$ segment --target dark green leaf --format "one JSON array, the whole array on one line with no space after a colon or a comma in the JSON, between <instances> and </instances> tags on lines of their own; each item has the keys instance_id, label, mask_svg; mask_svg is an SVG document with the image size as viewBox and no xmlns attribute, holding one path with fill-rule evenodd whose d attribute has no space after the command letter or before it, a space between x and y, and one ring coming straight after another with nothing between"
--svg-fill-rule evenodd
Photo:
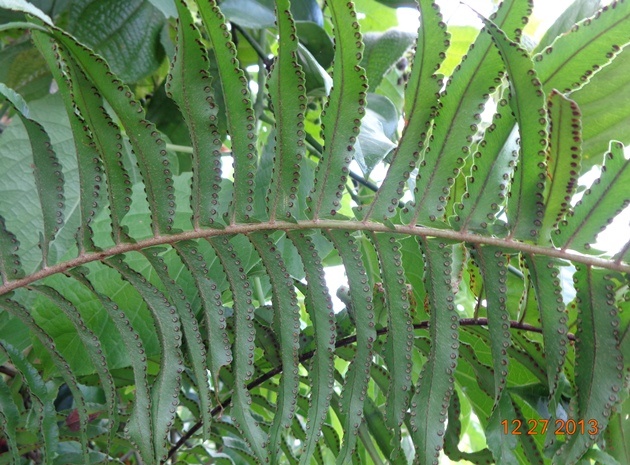
<instances>
[{"instance_id":1,"label":"dark green leaf","mask_svg":"<svg viewBox=\"0 0 630 465\"><path fill-rule=\"evenodd\" d=\"M79 41L93 49L97 53L107 60L113 71L125 82L131 83L137 81L156 70L165 56L160 40L160 33L165 21L164 15L147 0L80 0L73 1L69 10L67 31L73 34Z\"/></svg>"}]
</instances>

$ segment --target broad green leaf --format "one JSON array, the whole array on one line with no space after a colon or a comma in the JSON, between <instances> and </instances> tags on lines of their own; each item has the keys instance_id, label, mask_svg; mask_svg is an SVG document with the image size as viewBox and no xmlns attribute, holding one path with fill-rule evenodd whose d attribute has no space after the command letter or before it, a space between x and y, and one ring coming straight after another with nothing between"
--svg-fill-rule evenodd
<instances>
[{"instance_id":1,"label":"broad green leaf","mask_svg":"<svg viewBox=\"0 0 630 465\"><path fill-rule=\"evenodd\" d=\"M620 464L625 463L630 459L630 447L626 439L630 431L630 424L628 421L628 416L630 413L630 402L626 399L618 411L611 415L609 425L606 431L606 451L614 457Z\"/></svg>"},{"instance_id":2,"label":"broad green leaf","mask_svg":"<svg viewBox=\"0 0 630 465\"><path fill-rule=\"evenodd\" d=\"M412 435L416 452L416 461L422 463L432 463L436 460L443 445L445 429L444 423L447 417L447 406L454 389L454 375L457 365L459 342L458 338L459 318L455 310L453 290L451 284L452 246L446 242L438 239L432 240L421 238L420 242L426 266L424 279L430 305L433 309L429 326L431 345L427 362L422 368L410 406L411 413Z\"/></svg>"},{"instance_id":3,"label":"broad green leaf","mask_svg":"<svg viewBox=\"0 0 630 465\"><path fill-rule=\"evenodd\" d=\"M4 295L0 300L0 307L18 319L30 329L34 337L38 339L50 355L55 366L71 391L79 415L80 435L80 441L83 452L83 463L87 465L89 462L87 450L87 437L85 429L88 420L86 412L84 397L79 388L78 383L67 362L56 348L53 340L37 323L29 312L26 307ZM20 352L11 353L11 348L5 344L4 351L10 356L13 363L27 379L27 384L34 394L40 400L41 425L44 438L47 464L52 463L52 450L58 442L59 435L51 396L40 375Z\"/></svg>"},{"instance_id":4,"label":"broad green leaf","mask_svg":"<svg viewBox=\"0 0 630 465\"><path fill-rule=\"evenodd\" d=\"M221 10L227 19L241 26L254 29L264 28L274 26L275 22L275 18L273 6L257 0L231 0L221 5Z\"/></svg>"},{"instance_id":5,"label":"broad green leaf","mask_svg":"<svg viewBox=\"0 0 630 465\"><path fill-rule=\"evenodd\" d=\"M278 0L276 8L278 13L278 27L280 36L278 55L269 76L268 84L275 120L275 129L276 147L271 180L266 200L266 207L271 221L278 219L294 219L298 217L297 210L299 205L297 201L300 178L300 166L305 155L304 128L304 117L306 110L306 98L305 75L298 61L298 43L295 25L290 12L288 0Z\"/></svg>"},{"instance_id":6,"label":"broad green leaf","mask_svg":"<svg viewBox=\"0 0 630 465\"><path fill-rule=\"evenodd\" d=\"M552 231L563 218L570 207L570 203L577 187L578 177L580 173L582 131L581 116L580 110L576 103L554 90L549 97L547 104L549 116L549 142L547 158L547 167L548 187L545 197L545 210L541 228L540 241L548 241Z\"/></svg>"},{"instance_id":7,"label":"broad green leaf","mask_svg":"<svg viewBox=\"0 0 630 465\"><path fill-rule=\"evenodd\" d=\"M295 25L299 41L313 56L322 67L326 69L332 64L334 57L334 46L330 37L320 25L310 21L295 21ZM302 4L302 2L292 2L291 7Z\"/></svg>"},{"instance_id":8,"label":"broad green leaf","mask_svg":"<svg viewBox=\"0 0 630 465\"><path fill-rule=\"evenodd\" d=\"M365 109L365 114L361 123L361 131L355 145L355 159L366 177L372 171L377 164L381 162L396 145L386 136L382 121L377 113L369 107Z\"/></svg>"},{"instance_id":9,"label":"broad green leaf","mask_svg":"<svg viewBox=\"0 0 630 465\"><path fill-rule=\"evenodd\" d=\"M367 89L366 74L360 65L363 49L359 25L352 3L342 4L337 2L329 4L337 37L333 70L337 83L331 90L322 113L322 122L324 149L317 167L314 186L309 201L310 215L314 218L334 218L341 206L341 200L348 177L349 166L354 156L356 136L360 129L361 120L365 112Z\"/></svg>"},{"instance_id":10,"label":"broad green leaf","mask_svg":"<svg viewBox=\"0 0 630 465\"><path fill-rule=\"evenodd\" d=\"M52 24L51 18L47 15L40 9L25 0L0 0L0 8L23 12L34 16L38 18L48 25Z\"/></svg>"},{"instance_id":11,"label":"broad green leaf","mask_svg":"<svg viewBox=\"0 0 630 465\"><path fill-rule=\"evenodd\" d=\"M133 371L135 387L135 399L128 422L125 429L125 433L144 458L153 458L154 450L153 426L151 422L151 403L150 392L147 377L147 355L142 340L124 311L108 297L97 291L87 276L88 270L84 268L76 268L71 271L70 275L89 290L99 301L115 325L118 332L128 353Z\"/></svg>"},{"instance_id":12,"label":"broad green leaf","mask_svg":"<svg viewBox=\"0 0 630 465\"><path fill-rule=\"evenodd\" d=\"M164 15L147 0L80 0L72 2L68 12L67 23L67 32L71 33L78 41L88 46L106 60L111 68L124 82L132 83L137 81L156 70L165 56L160 40L160 34L165 22Z\"/></svg>"},{"instance_id":13,"label":"broad green leaf","mask_svg":"<svg viewBox=\"0 0 630 465\"><path fill-rule=\"evenodd\" d=\"M151 4L162 12L164 16L168 18L171 17L177 17L177 13L178 11L176 7L176 0L148 0Z\"/></svg>"},{"instance_id":14,"label":"broad green leaf","mask_svg":"<svg viewBox=\"0 0 630 465\"><path fill-rule=\"evenodd\" d=\"M67 299L54 289L48 286L32 286L31 290L45 297L47 301L59 309L71 321L75 328L81 341L83 347L86 351L93 366L94 370L98 373L100 384L104 392L108 411L108 416L111 422L109 426L110 437L108 441L112 441L118 427L119 420L117 412L117 405L116 392L113 378L108 368L107 360L104 353L100 340L92 330L87 326L84 318L72 302Z\"/></svg>"},{"instance_id":15,"label":"broad green leaf","mask_svg":"<svg viewBox=\"0 0 630 465\"><path fill-rule=\"evenodd\" d=\"M379 86L383 77L400 59L407 50L413 45L415 37L412 33L397 29L391 29L383 33L379 33L371 32L364 35L365 50L362 58L361 65L366 71L369 86L373 93Z\"/></svg>"},{"instance_id":16,"label":"broad green leaf","mask_svg":"<svg viewBox=\"0 0 630 465\"><path fill-rule=\"evenodd\" d=\"M33 154L33 169L37 191L43 217L43 231L40 235L39 243L42 255L42 262L44 266L48 266L49 252L51 243L64 222L63 212L65 207L64 186L64 178L61 165L51 145L50 138L40 123L30 118L27 104L20 96L0 82L0 93L18 113L27 131Z\"/></svg>"},{"instance_id":17,"label":"broad green leaf","mask_svg":"<svg viewBox=\"0 0 630 465\"><path fill-rule=\"evenodd\" d=\"M20 94L28 101L44 97L49 93L52 78L44 60L35 48L29 42L21 40L16 40L15 42L5 45L0 52L0 81ZM30 23L26 23L21 26L24 28L30 28L34 26ZM3 24L2 27L8 28L10 24ZM19 28L19 24L14 24L15 28Z\"/></svg>"},{"instance_id":18,"label":"broad green leaf","mask_svg":"<svg viewBox=\"0 0 630 465\"><path fill-rule=\"evenodd\" d=\"M602 231L622 209L626 207L630 200L627 193L627 186L630 181L630 161L624 158L624 148L622 144L611 140L609 151L605 155L601 175L585 192L582 198L567 216L558 226L558 235L553 237L554 242L563 249L571 249L583 252L588 252L598 233Z\"/></svg>"},{"instance_id":19,"label":"broad green leaf","mask_svg":"<svg viewBox=\"0 0 630 465\"><path fill-rule=\"evenodd\" d=\"M208 56L202 42L201 36L185 1L178 0L176 4L179 15L176 53L172 60L165 87L168 96L176 102L182 113L188 129L193 148L192 161L192 173L191 206L193 213L192 223L194 227L209 226L219 220L218 197L221 186L221 155L222 139L217 123L218 108L213 94L212 79L208 71Z\"/></svg>"},{"instance_id":20,"label":"broad green leaf","mask_svg":"<svg viewBox=\"0 0 630 465\"><path fill-rule=\"evenodd\" d=\"M445 434L444 447L444 452L449 459L457 461L466 460L476 464L481 463L490 463L493 459L492 454L487 448L473 452L462 451L458 447L462 430L462 427L460 419L461 407L460 397L457 390L455 390L449 404L448 413L448 421ZM461 366L466 364L458 364L458 371Z\"/></svg>"},{"instance_id":21,"label":"broad green leaf","mask_svg":"<svg viewBox=\"0 0 630 465\"><path fill-rule=\"evenodd\" d=\"M328 95L332 87L332 80L330 76L304 44L298 43L298 51L299 63L305 74L307 94L312 97L320 97Z\"/></svg>"},{"instance_id":22,"label":"broad green leaf","mask_svg":"<svg viewBox=\"0 0 630 465\"><path fill-rule=\"evenodd\" d=\"M532 240L539 236L539 231L544 213L543 193L545 178L544 172L547 141L548 137L545 98L541 85L528 52L516 43L512 41L494 24L486 22L487 31L491 34L505 64L510 84L510 103L518 125L520 145L519 160L516 166L507 207L508 225L510 229L510 236L522 240Z\"/></svg>"}]
</instances>

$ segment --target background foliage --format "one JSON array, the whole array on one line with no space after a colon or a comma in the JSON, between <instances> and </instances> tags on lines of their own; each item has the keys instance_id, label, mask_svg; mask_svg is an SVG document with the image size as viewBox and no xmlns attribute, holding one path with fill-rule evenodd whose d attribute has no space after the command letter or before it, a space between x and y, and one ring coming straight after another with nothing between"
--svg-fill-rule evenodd
<instances>
[{"instance_id":1,"label":"background foliage","mask_svg":"<svg viewBox=\"0 0 630 465\"><path fill-rule=\"evenodd\" d=\"M523 0L505 0L481 30L446 24L432 1L359 0L355 2L303 0L189 0L69 0L47 1L0 0L0 92L3 97L0 143L0 464L11 463L436 463L630 463L630 311L628 283L630 242L617 251L595 249L596 236L628 205L629 82L630 3L577 0L537 42L524 31L533 5ZM422 21L417 35L397 29L396 7L418 6ZM342 264L347 281L327 287L324 268Z\"/></svg>"}]
</instances>

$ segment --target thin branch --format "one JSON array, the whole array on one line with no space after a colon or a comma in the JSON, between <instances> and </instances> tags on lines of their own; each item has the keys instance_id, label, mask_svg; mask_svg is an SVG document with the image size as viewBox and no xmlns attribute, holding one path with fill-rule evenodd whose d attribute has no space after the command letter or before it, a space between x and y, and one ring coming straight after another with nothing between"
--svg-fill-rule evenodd
<instances>
[{"instance_id":1,"label":"thin branch","mask_svg":"<svg viewBox=\"0 0 630 465\"><path fill-rule=\"evenodd\" d=\"M0 373L4 374L10 377L14 377L17 375L17 371L10 367L3 365L1 365L0 368Z\"/></svg>"},{"instance_id":2,"label":"thin branch","mask_svg":"<svg viewBox=\"0 0 630 465\"><path fill-rule=\"evenodd\" d=\"M187 431L182 435L175 445L172 446L168 453L167 460L173 456L185 442L189 440L202 426L202 421L198 421ZM261 385L282 372L282 366L277 366L252 381L247 385L247 389L251 390ZM516 321L510 321L510 327L517 330L539 333L542 333L542 328ZM460 326L487 326L488 318L463 318L459 320ZM335 348L339 348L347 346L356 342L356 335L352 335L335 342ZM230 395L210 412L213 417L224 411L224 406L231 402L232 396ZM298 359L299 363L303 364L315 355L315 350L311 350L300 355ZM430 322L426 320L413 325L415 330L428 328ZM388 333L389 327L383 327L376 331L377 337ZM575 342L575 334L568 333L568 339Z\"/></svg>"}]
</instances>

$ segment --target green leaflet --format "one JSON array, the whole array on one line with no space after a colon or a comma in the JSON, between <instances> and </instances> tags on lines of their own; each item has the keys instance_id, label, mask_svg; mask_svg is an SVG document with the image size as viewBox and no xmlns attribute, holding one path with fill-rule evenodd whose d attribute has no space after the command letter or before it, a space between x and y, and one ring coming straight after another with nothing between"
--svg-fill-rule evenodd
<instances>
[{"instance_id":1,"label":"green leaflet","mask_svg":"<svg viewBox=\"0 0 630 465\"><path fill-rule=\"evenodd\" d=\"M165 456L167 448L167 441L170 428L174 419L183 368L182 354L180 349L181 341L181 325L176 309L169 301L167 297L145 279L142 275L131 269L122 256L117 256L107 259L106 264L119 272L123 278L131 284L141 296L146 303L154 320L161 348L160 367L158 375L151 389L151 412L153 443L154 448L151 460L160 461ZM144 461L151 457L143 457Z\"/></svg>"},{"instance_id":2,"label":"green leaflet","mask_svg":"<svg viewBox=\"0 0 630 465\"><path fill-rule=\"evenodd\" d=\"M364 69L360 65L363 48L359 26L352 2L330 2L328 6L331 12L337 40L333 68L336 83L333 87L322 111L322 122L324 149L315 173L314 186L310 194L309 211L312 218L334 218L341 205L341 200L348 177L349 166L354 156L354 145L360 130L361 119L365 112L367 89L368 85Z\"/></svg>"},{"instance_id":3,"label":"green leaflet","mask_svg":"<svg viewBox=\"0 0 630 465\"><path fill-rule=\"evenodd\" d=\"M266 206L271 222L277 218L285 220L298 218L297 209L299 205L297 197L300 180L300 165L305 155L304 130L304 117L306 109L306 98L305 75L298 61L298 42L295 25L289 8L290 4L289 0L277 0L276 5L279 40L277 57L269 76L268 85L271 102L275 118L276 137L276 148L271 181L266 199Z\"/></svg>"},{"instance_id":4,"label":"green leaflet","mask_svg":"<svg viewBox=\"0 0 630 465\"><path fill-rule=\"evenodd\" d=\"M124 149L122 136L119 127L112 119L104 105L104 100L75 61L58 44L53 46L55 59L64 66L71 92L72 104L80 114L89 133L89 143L94 144L97 152L100 156L100 163L92 169L97 171L101 164L107 179L106 185L111 224L112 236L115 243L123 241L130 241L127 229L120 224L131 207L131 180L122 162ZM91 211L87 204L84 208L85 213L82 217L87 224ZM96 174L94 179L93 186L102 186ZM85 173L84 178L89 178L91 171L85 168L81 168ZM95 191L85 191L88 199L94 196ZM87 161L78 160L80 165L85 165ZM91 231L85 230L83 234L88 235ZM43 42L40 49L45 49ZM81 201L85 202L82 194Z\"/></svg>"},{"instance_id":5,"label":"green leaflet","mask_svg":"<svg viewBox=\"0 0 630 465\"><path fill-rule=\"evenodd\" d=\"M413 33L394 28L381 33L368 33L363 36L365 48L362 60L361 65L366 71L366 75L368 79L368 83L372 92L378 88L387 72L396 64L410 47L414 45L415 37ZM426 21L424 23L429 27L435 27L436 21L430 23ZM419 57L421 57L424 48L421 44ZM437 5L433 4L432 6L437 12Z\"/></svg>"},{"instance_id":6,"label":"green leaflet","mask_svg":"<svg viewBox=\"0 0 630 465\"><path fill-rule=\"evenodd\" d=\"M438 99L441 83L436 73L445 56L449 43L449 35L443 22L437 4L430 0L423 0L418 3L421 14L414 60L405 96L404 116L406 124L397 147L392 154L388 171L373 201L363 216L364 221L372 217L378 222L393 216L399 201L403 195L405 184L415 167L430 128L430 122L438 107Z\"/></svg>"},{"instance_id":7,"label":"green leaflet","mask_svg":"<svg viewBox=\"0 0 630 465\"><path fill-rule=\"evenodd\" d=\"M176 53L172 59L165 87L168 96L176 102L184 117L192 143L192 172L191 207L193 212L192 223L195 228L212 226L219 218L218 194L221 188L221 156L222 138L218 128L218 109L214 96L211 77L208 68L208 56L199 31L184 0L176 0L176 5L179 16L178 20Z\"/></svg>"},{"instance_id":8,"label":"green leaflet","mask_svg":"<svg viewBox=\"0 0 630 465\"><path fill-rule=\"evenodd\" d=\"M48 286L32 286L30 289L35 292L46 297L49 302L60 309L63 313L72 323L76 329L83 346L87 352L94 368L98 375L100 384L104 392L109 416L111 422L109 426L109 441L112 441L118 428L119 420L117 412L117 402L114 381L108 367L107 361L100 341L96 334L88 327L83 317L72 302L67 299L54 289Z\"/></svg>"},{"instance_id":9,"label":"green leaflet","mask_svg":"<svg viewBox=\"0 0 630 465\"><path fill-rule=\"evenodd\" d=\"M225 19L214 0L203 1L197 0L196 2L211 43L214 49L218 72L225 104L224 112L227 116L227 124L232 146L232 152L234 159L234 187L228 223L232 224L249 221L252 217L253 210L252 206L256 157L256 135L255 128L256 120L252 106L247 80L236 56L236 48L228 31Z\"/></svg>"},{"instance_id":10,"label":"green leaflet","mask_svg":"<svg viewBox=\"0 0 630 465\"><path fill-rule=\"evenodd\" d=\"M432 308L429 329L431 337L431 346L427 361L422 369L410 407L411 413L412 435L418 463L436 464L439 452L443 448L444 422L447 416L447 407L454 388L454 375L457 365L459 343L458 338L459 318L455 310L453 290L451 284L452 246L445 241L420 238L420 243L427 266L425 270L425 285L429 301Z\"/></svg>"},{"instance_id":11,"label":"green leaflet","mask_svg":"<svg viewBox=\"0 0 630 465\"><path fill-rule=\"evenodd\" d=\"M377 251L381 268L382 284L385 294L384 300L388 315L387 320L389 329L385 349L384 358L390 374L391 381L386 395L387 399L385 408L386 416L386 424L393 433L392 445L394 454L393 458L400 454L401 428L408 408L409 394L411 390L411 379L413 336L413 330L408 293L404 271L402 265L401 247L394 234L373 234L372 240Z\"/></svg>"},{"instance_id":12,"label":"green leaflet","mask_svg":"<svg viewBox=\"0 0 630 465\"><path fill-rule=\"evenodd\" d=\"M233 295L235 322L235 340L233 349L234 359L234 390L232 398L232 414L236 425L244 435L256 457L264 463L269 462L268 451L265 447L268 438L252 415L250 407L251 400L247 387L247 381L253 376L253 365L250 359L253 358L255 330L252 322L254 309L252 303L253 291L242 266L241 260L226 237L209 240L216 253L224 269Z\"/></svg>"},{"instance_id":13,"label":"green leaflet","mask_svg":"<svg viewBox=\"0 0 630 465\"><path fill-rule=\"evenodd\" d=\"M551 421L556 419L557 406L560 401L561 390L559 385L569 348L568 331L568 316L563 302L559 277L559 266L561 262L549 258L536 255L527 255L525 257L532 284L535 291L539 310L539 317L542 325L549 391ZM554 441L554 436L549 436Z\"/></svg>"},{"instance_id":14,"label":"green leaflet","mask_svg":"<svg viewBox=\"0 0 630 465\"><path fill-rule=\"evenodd\" d=\"M77 240L79 252L94 251L95 247L93 240L93 236L90 224L99 207L100 193L102 182L100 158L85 120L81 114L80 109L74 110L78 106L73 103L74 98L71 92L73 87L69 73L63 71L64 64L61 57L61 52L56 50L54 43L48 35L37 31L33 31L33 40L41 53L47 61L55 79L59 83L63 83L59 88L64 101L71 125L79 171L80 197L80 208L81 224L77 236Z\"/></svg>"},{"instance_id":15,"label":"green leaflet","mask_svg":"<svg viewBox=\"0 0 630 465\"><path fill-rule=\"evenodd\" d=\"M539 236L539 230L544 213L543 194L545 178L544 167L548 134L544 93L528 52L506 36L496 25L486 22L486 26L499 50L508 74L511 88L511 96L510 103L518 124L520 139L520 156L515 171L507 207L507 214L511 237L522 240L532 240Z\"/></svg>"},{"instance_id":16,"label":"green leaflet","mask_svg":"<svg viewBox=\"0 0 630 465\"><path fill-rule=\"evenodd\" d=\"M507 306L507 258L499 247L475 247L477 261L484 279L485 294L487 301L488 326L494 374L494 391L495 407L504 408L498 405L504 391L507 386L508 364L508 349L511 344L511 340L509 320L509 312Z\"/></svg>"},{"instance_id":17,"label":"green leaflet","mask_svg":"<svg viewBox=\"0 0 630 465\"><path fill-rule=\"evenodd\" d=\"M139 451L141 456L151 458L154 453L153 427L150 416L151 412L151 403L150 392L147 377L147 358L142 340L121 308L108 297L97 291L87 276L87 268L75 268L68 273L94 294L115 324L118 332L129 355L133 372L135 388L135 401L124 432Z\"/></svg>"},{"instance_id":18,"label":"green leaflet","mask_svg":"<svg viewBox=\"0 0 630 465\"><path fill-rule=\"evenodd\" d=\"M23 322L34 334L51 356L54 363L72 393L75 405L79 413L80 439L83 455L83 461L85 465L89 464L87 444L86 426L88 419L86 412L84 397L79 388L78 383L66 361L56 348L54 342L35 321L29 312L24 306L5 295L0 298L0 307ZM48 465L52 463L52 453L51 449L55 448L59 438L57 428L54 406L45 386L43 389L39 386L41 378L34 368L32 376L28 367L24 367L21 371L24 376L28 376L27 381L28 386L41 402L42 422L42 429L44 437L46 454ZM22 355L18 353L12 358L13 364L19 364ZM9 346L4 346L5 352Z\"/></svg>"},{"instance_id":19,"label":"green leaflet","mask_svg":"<svg viewBox=\"0 0 630 465\"><path fill-rule=\"evenodd\" d=\"M18 279L24 277L24 271L20 263L19 250L19 242L14 234L6 228L4 217L0 216L0 276L3 283L7 283L11 279Z\"/></svg>"},{"instance_id":20,"label":"green leaflet","mask_svg":"<svg viewBox=\"0 0 630 465\"><path fill-rule=\"evenodd\" d=\"M317 348L313 361L310 373L312 381L307 426L310 432L304 445L300 461L300 465L307 465L314 452L320 432L326 420L334 385L333 376L333 356L336 333L334 321L333 305L326 285L323 267L314 242L305 232L290 232L286 235L293 243L302 260L308 286L306 289L305 306L313 323Z\"/></svg>"},{"instance_id":21,"label":"green leaflet","mask_svg":"<svg viewBox=\"0 0 630 465\"><path fill-rule=\"evenodd\" d=\"M547 105L549 116L549 142L547 158L547 175L550 180L545 197L545 210L541 228L540 242L549 240L551 232L557 225L569 209L570 202L577 187L578 177L580 173L582 130L580 110L575 102L569 99L555 90L553 90L548 100Z\"/></svg>"},{"instance_id":22,"label":"green leaflet","mask_svg":"<svg viewBox=\"0 0 630 465\"><path fill-rule=\"evenodd\" d=\"M64 178L61 166L51 145L49 136L39 123L29 118L29 111L26 103L20 96L0 82L0 94L16 111L26 128L31 146L33 158L33 171L43 218L43 231L40 237L40 244L43 266L48 266L48 256L50 245L64 222L63 210L65 206L64 187Z\"/></svg>"},{"instance_id":23,"label":"green leaflet","mask_svg":"<svg viewBox=\"0 0 630 465\"><path fill-rule=\"evenodd\" d=\"M345 463L356 448L357 435L363 414L363 408L370 371L373 349L373 344L376 338L376 333L374 329L374 314L373 295L358 241L348 231L328 230L327 234L343 261L348 278L348 282L353 291L350 297L355 312L357 351L345 377L345 382L342 394L341 407L345 417L344 428L344 440L337 461L338 465Z\"/></svg>"},{"instance_id":24,"label":"green leaflet","mask_svg":"<svg viewBox=\"0 0 630 465\"><path fill-rule=\"evenodd\" d=\"M56 40L63 44L96 86L103 97L111 106L125 129L135 155L143 180L152 220L152 230L154 235L166 234L172 231L172 225L175 212L175 201L172 174L164 142L154 124L145 119L144 111L127 86L113 74L105 61L62 30L54 29L53 34Z\"/></svg>"},{"instance_id":25,"label":"green leaflet","mask_svg":"<svg viewBox=\"0 0 630 465\"><path fill-rule=\"evenodd\" d=\"M500 98L492 122L485 131L476 151L473 155L473 163L470 174L466 179L466 190L459 203L455 203L454 210L455 216L450 218L450 224L461 230L480 231L491 231L497 215L506 202L508 188L518 154L508 145L503 146L505 141L501 133L496 130L503 120L515 121L506 99ZM488 156L495 156L492 160Z\"/></svg>"},{"instance_id":26,"label":"green leaflet","mask_svg":"<svg viewBox=\"0 0 630 465\"><path fill-rule=\"evenodd\" d=\"M388 463L395 465L401 465L406 463L404 454L400 453L394 459L394 447L398 447L394 437L389 430L382 427L386 420L382 413L369 396L366 400L364 409L365 413L364 417L370 434L375 440L379 448L385 457L390 457Z\"/></svg>"},{"instance_id":27,"label":"green leaflet","mask_svg":"<svg viewBox=\"0 0 630 465\"><path fill-rule=\"evenodd\" d=\"M59 432L53 402L55 393L50 391L36 369L23 354L5 341L0 340L0 348L9 358L16 369L22 376L32 395L33 407L38 414L44 446L44 458L47 465L52 464L59 439ZM19 415L16 405L10 405L11 397L10 395L3 400L2 411L7 421L13 423L15 428L17 420L15 416ZM14 429L5 431L10 441L17 431ZM12 454L17 456L17 450L13 449ZM4 381L2 385L6 387ZM21 463L17 460L16 464Z\"/></svg>"},{"instance_id":28,"label":"green leaflet","mask_svg":"<svg viewBox=\"0 0 630 465\"><path fill-rule=\"evenodd\" d=\"M595 442L608 423L612 410L619 402L624 383L622 371L624 360L619 348L619 341L617 309L614 305L614 289L607 271L595 269L591 267L578 265L574 280L577 293L578 313L580 322L577 333L576 351L575 382L577 390L576 401L570 414L575 420L584 419L592 433L570 435L559 453L554 459L554 463L573 463L579 459L589 446ZM597 423L596 432L591 421Z\"/></svg>"},{"instance_id":29,"label":"green leaflet","mask_svg":"<svg viewBox=\"0 0 630 465\"><path fill-rule=\"evenodd\" d=\"M265 233L256 233L248 237L258 252L269 276L272 287L272 298L274 315L273 322L273 327L280 344L279 350L282 358L283 375L280 384L274 420L269 433L269 452L272 464L277 462L279 455L278 450L283 434L291 425L296 412L295 403L299 388L298 371L298 362L300 323L300 311L292 279L288 272L279 252L270 236Z\"/></svg>"},{"instance_id":30,"label":"green leaflet","mask_svg":"<svg viewBox=\"0 0 630 465\"><path fill-rule=\"evenodd\" d=\"M193 276L198 291L200 296L209 344L208 348L209 368L215 387L219 382L219 373L221 368L230 364L233 359L226 326L225 312L219 289L213 277L209 272L208 262L198 250L198 244L192 241L182 241L173 245L181 259Z\"/></svg>"},{"instance_id":31,"label":"green leaflet","mask_svg":"<svg viewBox=\"0 0 630 465\"><path fill-rule=\"evenodd\" d=\"M546 90L557 89L564 93L577 89L587 83L592 75L613 59L630 40L628 33L627 21L630 17L630 3L625 0L621 0L605 6L590 18L585 19L573 27L569 33L558 37L551 45L535 56L536 70Z\"/></svg>"},{"instance_id":32,"label":"green leaflet","mask_svg":"<svg viewBox=\"0 0 630 465\"><path fill-rule=\"evenodd\" d=\"M481 120L481 114L491 93L495 91L497 82L492 82L503 68L500 58L494 54L491 39L484 34L480 34L474 44L453 73L440 97L440 102L433 124L428 146L424 150L424 157L420 163L414 191L415 198L411 224L428 224L441 219L447 214L445 207L450 190L464 163L464 158L468 156L473 138L478 129L477 125ZM520 36L520 29L531 12L531 6L528 1L508 0L501 5L494 19L499 26L509 33L516 30L516 37Z\"/></svg>"},{"instance_id":33,"label":"green leaflet","mask_svg":"<svg viewBox=\"0 0 630 465\"><path fill-rule=\"evenodd\" d=\"M206 364L206 350L203 343L203 339L191 304L186 297L183 290L173 279L170 274L167 266L159 255L164 250L159 248L147 248L141 252L151 264L163 285L168 295L173 296L172 300L178 314L186 341L186 346L196 380L196 384L200 406L201 419L206 437L209 433L211 417L211 395L208 383Z\"/></svg>"},{"instance_id":34,"label":"green leaflet","mask_svg":"<svg viewBox=\"0 0 630 465\"><path fill-rule=\"evenodd\" d=\"M597 234L603 230L621 210L627 206L630 201L627 188L630 178L630 161L625 159L623 144L611 140L609 152L605 153L601 176L585 191L584 195L564 220L558 226L558 236L553 237L554 243L563 249L572 249L581 252L587 252L595 241Z\"/></svg>"}]
</instances>

